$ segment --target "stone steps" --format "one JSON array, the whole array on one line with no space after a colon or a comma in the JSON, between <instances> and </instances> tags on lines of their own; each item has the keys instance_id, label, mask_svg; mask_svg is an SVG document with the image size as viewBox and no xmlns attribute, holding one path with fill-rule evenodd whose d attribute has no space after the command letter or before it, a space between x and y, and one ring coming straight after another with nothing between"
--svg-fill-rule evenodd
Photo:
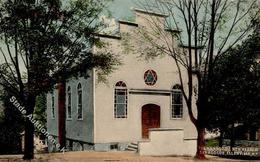
<instances>
[{"instance_id":1,"label":"stone steps","mask_svg":"<svg viewBox=\"0 0 260 162\"><path fill-rule=\"evenodd\" d=\"M130 151L137 152L138 150L138 143L134 142L133 142L131 143L130 143L126 149L126 151Z\"/></svg>"}]
</instances>

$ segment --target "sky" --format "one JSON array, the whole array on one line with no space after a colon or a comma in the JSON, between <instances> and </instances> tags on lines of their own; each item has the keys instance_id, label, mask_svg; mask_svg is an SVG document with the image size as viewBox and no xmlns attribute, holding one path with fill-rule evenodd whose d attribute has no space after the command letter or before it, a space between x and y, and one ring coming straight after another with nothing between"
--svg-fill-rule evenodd
<instances>
[{"instance_id":1,"label":"sky","mask_svg":"<svg viewBox=\"0 0 260 162\"><path fill-rule=\"evenodd\" d=\"M137 2L140 0L114 0L106 5L108 6L105 11L106 12L101 13L100 19L108 26L100 32L113 35L117 32L118 32L118 20L133 20L134 16L134 14L132 10L131 9L137 6ZM108 17L107 9L111 15L111 18L109 15Z\"/></svg>"},{"instance_id":2,"label":"sky","mask_svg":"<svg viewBox=\"0 0 260 162\"><path fill-rule=\"evenodd\" d=\"M136 7L136 2L137 4L138 0L115 0L112 2L110 2L110 5L108 7L112 14L112 16L116 18L117 19L121 19L127 17L133 16L133 12L132 14L131 9L132 7Z\"/></svg>"}]
</instances>

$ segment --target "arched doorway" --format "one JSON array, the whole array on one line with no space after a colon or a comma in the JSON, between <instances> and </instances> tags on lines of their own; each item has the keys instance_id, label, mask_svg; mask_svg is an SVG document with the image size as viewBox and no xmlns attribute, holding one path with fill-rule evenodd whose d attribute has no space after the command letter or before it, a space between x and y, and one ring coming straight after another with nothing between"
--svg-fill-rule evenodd
<instances>
[{"instance_id":1,"label":"arched doorway","mask_svg":"<svg viewBox=\"0 0 260 162\"><path fill-rule=\"evenodd\" d=\"M152 128L159 128L160 126L160 106L153 104L147 104L142 107L142 138L148 138L149 134L149 129Z\"/></svg>"}]
</instances>

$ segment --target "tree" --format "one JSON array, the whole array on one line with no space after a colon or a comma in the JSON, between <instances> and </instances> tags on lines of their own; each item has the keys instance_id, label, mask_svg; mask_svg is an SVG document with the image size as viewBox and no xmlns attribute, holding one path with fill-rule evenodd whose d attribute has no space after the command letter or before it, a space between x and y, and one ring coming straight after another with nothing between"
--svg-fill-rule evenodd
<instances>
[{"instance_id":1,"label":"tree","mask_svg":"<svg viewBox=\"0 0 260 162\"><path fill-rule=\"evenodd\" d=\"M26 111L26 115L33 114L36 98L39 95L52 89L56 83L64 82L67 77L82 75L87 76L87 71L94 67L101 68L106 72L110 72L117 61L109 51L105 53L92 54L92 49L93 45L104 48L105 44L99 41L95 36L104 26L98 19L99 14L105 11L107 1L103 0L96 1L94 0L73 0L69 1L53 0L2 0L0 3L0 37L2 44L0 52L4 61L0 66L0 84L17 97L21 104L25 106ZM25 123L25 142L24 159L33 159L33 144L34 126L27 117Z\"/></svg>"},{"instance_id":2,"label":"tree","mask_svg":"<svg viewBox=\"0 0 260 162\"><path fill-rule=\"evenodd\" d=\"M209 111L207 104L211 97L208 93L212 88L210 84L213 74L213 69L219 57L240 41L252 31L252 22L250 18L254 19L259 13L259 4L257 0L239 0L235 1L225 0L157 0L150 1L145 0L139 2L140 7L147 11L159 12L169 16L165 21L165 25L168 32L165 32L165 29L161 27L162 20L153 16L146 20L150 25L149 30L144 30L140 29L138 33L139 38L150 44L142 49L144 55L153 58L162 54L171 56L176 64L178 70L182 93L188 109L188 113L191 121L195 126L198 133L196 158L205 159L204 148L205 142L204 137L207 124L207 118ZM192 103L196 94L197 112L197 117L194 113ZM176 41L180 41L182 48L176 45ZM184 88L187 83L189 88ZM180 29L182 29L182 34L180 34Z\"/></svg>"},{"instance_id":3,"label":"tree","mask_svg":"<svg viewBox=\"0 0 260 162\"><path fill-rule=\"evenodd\" d=\"M23 136L21 135L24 130L24 126L23 126L24 120L20 114L19 110L15 108L16 107L8 102L10 98L13 94L4 89L3 90L0 95L0 100L3 104L3 112L2 121L0 121L0 154L16 154L21 153L22 149L21 143L22 144L21 138Z\"/></svg>"},{"instance_id":4,"label":"tree","mask_svg":"<svg viewBox=\"0 0 260 162\"><path fill-rule=\"evenodd\" d=\"M4 110L3 103L0 99L0 123L3 122L4 116ZM2 95L3 91L1 87L0 88L0 97Z\"/></svg>"},{"instance_id":5,"label":"tree","mask_svg":"<svg viewBox=\"0 0 260 162\"><path fill-rule=\"evenodd\" d=\"M211 81L212 89L210 93L211 99L208 106L211 111L208 119L209 123L208 127L211 131L216 129L222 132L227 132L230 125L235 126L233 125L238 123L242 124L249 130L255 130L259 129L260 106L260 77L257 70L259 63L257 62L257 58L260 54L259 48L260 46L260 39L259 35L256 30L251 36L240 45L237 46L228 51L224 54L217 60L213 70L214 71L213 78ZM231 139L233 145L235 139Z\"/></svg>"},{"instance_id":6,"label":"tree","mask_svg":"<svg viewBox=\"0 0 260 162\"><path fill-rule=\"evenodd\" d=\"M44 94L40 94L42 95L37 96L36 101L34 113L34 119L40 122L38 123L43 126L44 126L45 130L46 129L46 125L47 119L46 119L47 117L46 112L47 104L46 106L47 100L46 95ZM35 130L39 133L40 135L40 131L39 130Z\"/></svg>"}]
</instances>

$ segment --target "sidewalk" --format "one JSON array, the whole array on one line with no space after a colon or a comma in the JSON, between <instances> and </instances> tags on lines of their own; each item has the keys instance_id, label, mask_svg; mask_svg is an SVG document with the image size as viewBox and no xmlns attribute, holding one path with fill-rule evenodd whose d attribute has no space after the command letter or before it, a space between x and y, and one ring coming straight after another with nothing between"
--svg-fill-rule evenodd
<instances>
[{"instance_id":1,"label":"sidewalk","mask_svg":"<svg viewBox=\"0 0 260 162\"><path fill-rule=\"evenodd\" d=\"M200 160L196 160L191 157L173 157L169 156L165 157L165 156L161 157L145 156L139 156L138 154L124 151L125 152L101 152L87 151L84 151L80 152L72 152L60 153L40 154L36 154L36 159L35 159L30 162L200 162ZM22 155L0 155L0 162L20 162L22 157ZM207 156L208 158L207 162L248 162L250 161L242 160L233 160L220 158L212 156ZM260 162L260 161L254 160L254 162Z\"/></svg>"}]
</instances>

